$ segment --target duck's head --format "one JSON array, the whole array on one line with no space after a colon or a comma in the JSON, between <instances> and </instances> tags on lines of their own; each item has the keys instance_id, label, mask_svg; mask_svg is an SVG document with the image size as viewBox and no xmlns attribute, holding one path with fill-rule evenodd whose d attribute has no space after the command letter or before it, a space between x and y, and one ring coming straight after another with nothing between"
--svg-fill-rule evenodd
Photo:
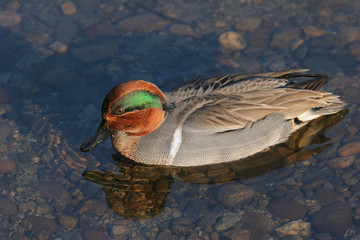
<instances>
[{"instance_id":1,"label":"duck's head","mask_svg":"<svg viewBox=\"0 0 360 240\"><path fill-rule=\"evenodd\" d=\"M113 133L119 131L124 132L127 136L140 137L150 133L160 126L164 119L166 113L164 109L166 105L167 101L166 97L158 87L151 83L141 80L136 80L117 85L108 93L103 102L102 107L102 119L99 127L95 134L85 141L80 148L82 152L90 151Z\"/></svg>"}]
</instances>

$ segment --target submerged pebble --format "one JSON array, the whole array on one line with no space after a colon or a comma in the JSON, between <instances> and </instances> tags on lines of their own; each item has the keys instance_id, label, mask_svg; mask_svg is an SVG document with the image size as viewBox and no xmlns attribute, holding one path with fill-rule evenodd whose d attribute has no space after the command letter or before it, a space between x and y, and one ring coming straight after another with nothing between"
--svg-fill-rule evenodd
<instances>
[{"instance_id":1,"label":"submerged pebble","mask_svg":"<svg viewBox=\"0 0 360 240\"><path fill-rule=\"evenodd\" d=\"M333 168L345 168L350 167L353 163L355 159L355 157L353 156L348 156L344 157L341 157L332 159L326 164L329 166Z\"/></svg>"},{"instance_id":2,"label":"submerged pebble","mask_svg":"<svg viewBox=\"0 0 360 240\"><path fill-rule=\"evenodd\" d=\"M351 226L352 220L352 212L351 208L347 203L341 202L337 202L326 206L320 209L319 211L315 212L313 217L311 221L312 227L319 232L323 232L333 234L341 234Z\"/></svg>"},{"instance_id":3,"label":"submerged pebble","mask_svg":"<svg viewBox=\"0 0 360 240\"><path fill-rule=\"evenodd\" d=\"M271 42L270 43L270 47L272 48L286 50L290 49L290 44L292 41L293 40L299 38L301 33L300 32L299 28L295 27L281 27L283 28L279 28L274 34Z\"/></svg>"},{"instance_id":4,"label":"submerged pebble","mask_svg":"<svg viewBox=\"0 0 360 240\"><path fill-rule=\"evenodd\" d=\"M334 202L339 202L344 201L344 197L338 193L331 189L323 188L318 188L315 192L314 198L320 206L324 206Z\"/></svg>"},{"instance_id":5,"label":"submerged pebble","mask_svg":"<svg viewBox=\"0 0 360 240\"><path fill-rule=\"evenodd\" d=\"M53 51L54 51L61 54L65 53L68 49L67 45L58 41L56 41L49 46Z\"/></svg>"},{"instance_id":6,"label":"submerged pebble","mask_svg":"<svg viewBox=\"0 0 360 240\"><path fill-rule=\"evenodd\" d=\"M99 24L89 27L85 32L85 36L90 37L115 37L119 36L120 33L119 32L112 24L106 23L101 23L103 24Z\"/></svg>"},{"instance_id":7,"label":"submerged pebble","mask_svg":"<svg viewBox=\"0 0 360 240\"><path fill-rule=\"evenodd\" d=\"M157 15L150 13L146 13L146 14L134 16L132 17L126 18L118 22L117 26L116 26L118 30L129 32L139 32L148 33L156 31L161 29L165 27L170 23Z\"/></svg>"},{"instance_id":8,"label":"submerged pebble","mask_svg":"<svg viewBox=\"0 0 360 240\"><path fill-rule=\"evenodd\" d=\"M223 47L229 50L241 50L246 48L247 44L245 40L241 34L237 33L238 32L228 31L230 32L226 32L220 35L219 40L219 41Z\"/></svg>"},{"instance_id":9,"label":"submerged pebble","mask_svg":"<svg viewBox=\"0 0 360 240\"><path fill-rule=\"evenodd\" d=\"M248 31L252 32L253 31L257 28L259 27L262 22L263 21L259 18L251 17L247 18L243 18L237 23L235 27L237 30L244 31Z\"/></svg>"},{"instance_id":10,"label":"submerged pebble","mask_svg":"<svg viewBox=\"0 0 360 240\"><path fill-rule=\"evenodd\" d=\"M309 37L320 37L326 34L326 31L322 29L317 28L317 27L312 25L308 25L306 26L305 26L303 30L304 30L305 35Z\"/></svg>"},{"instance_id":11,"label":"submerged pebble","mask_svg":"<svg viewBox=\"0 0 360 240\"><path fill-rule=\"evenodd\" d=\"M178 218L174 219L171 225L172 232L178 235L183 236L181 235L186 235L192 232L194 227L193 220L192 218L186 217L181 217L183 218Z\"/></svg>"},{"instance_id":12,"label":"submerged pebble","mask_svg":"<svg viewBox=\"0 0 360 240\"><path fill-rule=\"evenodd\" d=\"M349 53L354 56L358 56L356 57L360 56L360 41L354 41L356 42L352 42L349 46Z\"/></svg>"},{"instance_id":13,"label":"submerged pebble","mask_svg":"<svg viewBox=\"0 0 360 240\"><path fill-rule=\"evenodd\" d=\"M20 15L16 14L15 12L9 11L0 11L0 26L5 27L10 27L19 24L21 22L21 18Z\"/></svg>"},{"instance_id":14,"label":"submerged pebble","mask_svg":"<svg viewBox=\"0 0 360 240\"><path fill-rule=\"evenodd\" d=\"M83 236L83 240L109 240L109 237L105 234L104 229L98 228L92 228L84 231Z\"/></svg>"},{"instance_id":15,"label":"submerged pebble","mask_svg":"<svg viewBox=\"0 0 360 240\"><path fill-rule=\"evenodd\" d=\"M338 150L340 156L344 156L355 155L360 153L360 142L351 142L353 143L349 143L342 147Z\"/></svg>"},{"instance_id":16,"label":"submerged pebble","mask_svg":"<svg viewBox=\"0 0 360 240\"><path fill-rule=\"evenodd\" d=\"M311 231L311 225L310 223L303 220L295 220L297 221L292 221L285 224L280 227L275 229L276 231L279 235L281 237L288 235L296 235L306 237L310 235Z\"/></svg>"},{"instance_id":17,"label":"submerged pebble","mask_svg":"<svg viewBox=\"0 0 360 240\"><path fill-rule=\"evenodd\" d=\"M56 222L51 219L45 217L37 216L29 216L24 219L21 224L23 228L30 229L31 229L31 236L35 239L51 239L51 238L58 228L59 227L56 223Z\"/></svg>"},{"instance_id":18,"label":"submerged pebble","mask_svg":"<svg viewBox=\"0 0 360 240\"><path fill-rule=\"evenodd\" d=\"M72 229L76 226L78 222L78 218L74 216L64 215L60 215L58 218L58 220L61 226L66 229L68 230Z\"/></svg>"},{"instance_id":19,"label":"submerged pebble","mask_svg":"<svg viewBox=\"0 0 360 240\"><path fill-rule=\"evenodd\" d=\"M9 102L10 98L7 92L4 88L0 88L0 104L1 104Z\"/></svg>"},{"instance_id":20,"label":"submerged pebble","mask_svg":"<svg viewBox=\"0 0 360 240\"><path fill-rule=\"evenodd\" d=\"M269 223L267 219L261 214L260 213L246 212L242 217L242 224L240 229L244 230L249 232L250 238L251 239L259 239L257 240L265 239L266 236Z\"/></svg>"},{"instance_id":21,"label":"submerged pebble","mask_svg":"<svg viewBox=\"0 0 360 240\"><path fill-rule=\"evenodd\" d=\"M125 225L114 225L111 230L111 233L114 238L126 238L126 236L130 233L130 229Z\"/></svg>"},{"instance_id":22,"label":"submerged pebble","mask_svg":"<svg viewBox=\"0 0 360 240\"><path fill-rule=\"evenodd\" d=\"M6 6L6 10L12 11L14 12L18 11L21 6L21 4L17 1L11 1L7 3Z\"/></svg>"},{"instance_id":23,"label":"submerged pebble","mask_svg":"<svg viewBox=\"0 0 360 240\"><path fill-rule=\"evenodd\" d=\"M186 36L196 36L196 34L195 30L191 27L187 25L183 24L174 24L169 28L169 32L175 35Z\"/></svg>"},{"instance_id":24,"label":"submerged pebble","mask_svg":"<svg viewBox=\"0 0 360 240\"><path fill-rule=\"evenodd\" d=\"M255 196L255 192L252 188L242 184L225 184L218 188L216 194L217 199L222 203L229 207L233 207L242 202L251 198Z\"/></svg>"},{"instance_id":25,"label":"submerged pebble","mask_svg":"<svg viewBox=\"0 0 360 240\"><path fill-rule=\"evenodd\" d=\"M9 123L5 122L1 122L0 125L0 142L3 141L4 141L11 135L13 131L12 127Z\"/></svg>"},{"instance_id":26,"label":"submerged pebble","mask_svg":"<svg viewBox=\"0 0 360 240\"><path fill-rule=\"evenodd\" d=\"M75 5L72 1L67 1L61 5L61 10L62 10L64 14L68 15L75 14L77 11L77 9Z\"/></svg>"},{"instance_id":27,"label":"submerged pebble","mask_svg":"<svg viewBox=\"0 0 360 240\"><path fill-rule=\"evenodd\" d=\"M9 173L13 172L16 168L16 162L15 162L8 160L3 160L1 161L0 162L0 173Z\"/></svg>"},{"instance_id":28,"label":"submerged pebble","mask_svg":"<svg viewBox=\"0 0 360 240\"><path fill-rule=\"evenodd\" d=\"M271 213L283 219L288 219L293 220L303 218L308 210L307 207L293 200L282 198L277 198L279 199L275 199L271 200L267 208Z\"/></svg>"},{"instance_id":29,"label":"submerged pebble","mask_svg":"<svg viewBox=\"0 0 360 240\"><path fill-rule=\"evenodd\" d=\"M14 202L7 197L5 196L0 196L0 213L6 215L6 216L13 215L17 215L18 213L18 208Z\"/></svg>"},{"instance_id":30,"label":"submerged pebble","mask_svg":"<svg viewBox=\"0 0 360 240\"><path fill-rule=\"evenodd\" d=\"M215 225L215 229L218 231L223 231L228 229L232 227L240 221L241 219L237 213L229 212L225 212L224 214Z\"/></svg>"},{"instance_id":31,"label":"submerged pebble","mask_svg":"<svg viewBox=\"0 0 360 240\"><path fill-rule=\"evenodd\" d=\"M50 199L58 198L62 199L66 199L70 198L70 194L66 188L62 185L55 183L45 182L47 183L42 183L37 186L36 187L35 189L42 195L40 196L46 197Z\"/></svg>"}]
</instances>

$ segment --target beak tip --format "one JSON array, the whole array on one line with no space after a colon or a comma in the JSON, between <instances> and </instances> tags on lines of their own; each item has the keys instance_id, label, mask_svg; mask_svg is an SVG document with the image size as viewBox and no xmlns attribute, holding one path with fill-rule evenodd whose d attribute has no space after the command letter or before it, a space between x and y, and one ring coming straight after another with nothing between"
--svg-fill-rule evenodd
<instances>
[{"instance_id":1,"label":"beak tip","mask_svg":"<svg viewBox=\"0 0 360 240\"><path fill-rule=\"evenodd\" d=\"M103 141L110 136L110 131L107 129L105 124L104 123L102 121L96 133L84 142L82 144L80 147L80 151L84 152L88 152L90 151Z\"/></svg>"}]
</instances>

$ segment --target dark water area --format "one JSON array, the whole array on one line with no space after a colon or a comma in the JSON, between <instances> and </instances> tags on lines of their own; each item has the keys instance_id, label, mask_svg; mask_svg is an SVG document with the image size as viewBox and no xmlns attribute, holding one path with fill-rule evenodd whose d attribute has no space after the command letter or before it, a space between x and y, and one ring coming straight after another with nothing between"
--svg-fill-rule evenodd
<instances>
[{"instance_id":1,"label":"dark water area","mask_svg":"<svg viewBox=\"0 0 360 240\"><path fill-rule=\"evenodd\" d=\"M35 1L12 0L0 2L0 239L212 239L316 239L360 239L360 105L360 2L331 0L279 1L250 0L234 1L195 1L77 0ZM89 153L80 153L79 146L98 126L103 98L114 85L131 80L144 79L167 91L196 78L233 73L250 73L286 70L306 67L310 72L329 75L331 80L323 89L339 95L347 104L346 109L336 114L317 119L295 133L285 142L248 158L226 164L190 168L149 166L136 163L119 155L108 140Z\"/></svg>"}]
</instances>

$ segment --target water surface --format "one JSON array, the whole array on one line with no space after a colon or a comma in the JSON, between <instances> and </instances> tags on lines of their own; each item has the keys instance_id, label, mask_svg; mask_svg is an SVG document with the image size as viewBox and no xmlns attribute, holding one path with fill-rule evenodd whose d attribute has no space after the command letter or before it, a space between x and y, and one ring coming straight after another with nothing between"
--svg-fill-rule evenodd
<instances>
[{"instance_id":1,"label":"water surface","mask_svg":"<svg viewBox=\"0 0 360 240\"><path fill-rule=\"evenodd\" d=\"M360 147L359 81L360 75L360 3L356 1L265 1L259 0L237 1L142 1L128 0L18 1L13 0L0 2L0 199L0 238L5 239L359 239ZM170 90L194 78L233 73L277 71L292 68L308 68L313 73L328 74L332 81L324 89L339 94L348 104L342 112L313 122L292 136L287 142L244 160L222 165L191 168L171 168L149 166L138 164L117 154L108 140L91 152L84 154L79 151L79 146L96 128L100 119L100 109L103 98L115 84L136 79L143 79L154 83L164 90ZM234 31L238 40L234 48L219 42L223 34Z\"/></svg>"}]
</instances>

